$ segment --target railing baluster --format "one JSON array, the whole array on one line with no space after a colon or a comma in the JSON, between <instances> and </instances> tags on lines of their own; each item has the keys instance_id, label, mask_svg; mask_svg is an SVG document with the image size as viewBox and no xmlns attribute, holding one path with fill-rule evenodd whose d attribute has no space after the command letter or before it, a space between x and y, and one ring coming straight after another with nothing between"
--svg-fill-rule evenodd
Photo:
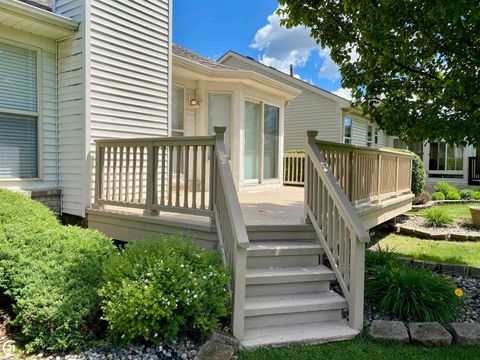
<instances>
[{"instance_id":1,"label":"railing baluster","mask_svg":"<svg viewBox=\"0 0 480 360\"><path fill-rule=\"evenodd\" d=\"M169 149L168 158L169 165L168 176L168 206L171 207L173 202L173 167L174 151L174 147L170 145Z\"/></svg>"},{"instance_id":2,"label":"railing baluster","mask_svg":"<svg viewBox=\"0 0 480 360\"><path fill-rule=\"evenodd\" d=\"M201 157L202 155L201 164L201 202L200 209L205 210L205 201L206 181L206 146L201 146L202 152Z\"/></svg>"},{"instance_id":3,"label":"railing baluster","mask_svg":"<svg viewBox=\"0 0 480 360\"><path fill-rule=\"evenodd\" d=\"M140 152L139 167L140 165L139 172L139 190L138 203L141 203L143 199L143 188L144 179L143 181L144 174L144 149L146 149L142 146L139 148Z\"/></svg>"},{"instance_id":4,"label":"railing baluster","mask_svg":"<svg viewBox=\"0 0 480 360\"><path fill-rule=\"evenodd\" d=\"M196 196L197 188L197 170L198 172L197 166L198 156L197 152L198 146L193 146L193 169L192 190L192 207L195 209L197 206L197 200Z\"/></svg>"},{"instance_id":5,"label":"railing baluster","mask_svg":"<svg viewBox=\"0 0 480 360\"><path fill-rule=\"evenodd\" d=\"M131 201L133 204L136 200L137 186L136 188L137 182L137 146L134 146L133 149L133 159L132 178L132 190Z\"/></svg>"},{"instance_id":6,"label":"railing baluster","mask_svg":"<svg viewBox=\"0 0 480 360\"><path fill-rule=\"evenodd\" d=\"M129 201L129 192L130 172L130 148L128 145L126 148L126 163L125 182L125 194L124 201L127 202Z\"/></svg>"},{"instance_id":7,"label":"railing baluster","mask_svg":"<svg viewBox=\"0 0 480 360\"><path fill-rule=\"evenodd\" d=\"M123 194L123 158L124 154L123 153L124 149L123 146L120 146L119 149L120 154L119 174L119 178L118 180L119 184L119 188L117 200L120 202Z\"/></svg>"},{"instance_id":8,"label":"railing baluster","mask_svg":"<svg viewBox=\"0 0 480 360\"><path fill-rule=\"evenodd\" d=\"M188 145L186 145L184 150L185 154L185 161L184 182L184 208L188 208L189 200L188 202L189 192L189 185L188 187L189 181L189 167L190 149Z\"/></svg>"},{"instance_id":9,"label":"railing baluster","mask_svg":"<svg viewBox=\"0 0 480 360\"><path fill-rule=\"evenodd\" d=\"M182 150L183 149L180 145L176 147L177 151L177 153L176 160L177 158L176 169L176 189L175 206L178 207L180 206L180 196L181 170Z\"/></svg>"},{"instance_id":10,"label":"railing baluster","mask_svg":"<svg viewBox=\"0 0 480 360\"><path fill-rule=\"evenodd\" d=\"M110 198L110 175L111 157L111 147L108 147L107 154L107 168L106 166L107 174L106 195L106 199L108 200L112 200Z\"/></svg>"},{"instance_id":11,"label":"railing baluster","mask_svg":"<svg viewBox=\"0 0 480 360\"><path fill-rule=\"evenodd\" d=\"M167 150L166 146L162 146L161 149L162 153L161 162L161 197L160 202L161 206L165 206L165 188L166 176L167 168L166 159L167 153L166 155Z\"/></svg>"}]
</instances>

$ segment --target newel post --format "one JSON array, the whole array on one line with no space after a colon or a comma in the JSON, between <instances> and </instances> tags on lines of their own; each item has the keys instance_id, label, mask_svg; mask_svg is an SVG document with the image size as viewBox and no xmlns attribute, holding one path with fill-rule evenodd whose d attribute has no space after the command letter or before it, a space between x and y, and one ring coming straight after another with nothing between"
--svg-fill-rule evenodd
<instances>
[{"instance_id":1,"label":"newel post","mask_svg":"<svg viewBox=\"0 0 480 360\"><path fill-rule=\"evenodd\" d=\"M217 141L224 141L225 137L226 127L216 126L214 127L215 137Z\"/></svg>"},{"instance_id":2,"label":"newel post","mask_svg":"<svg viewBox=\"0 0 480 360\"><path fill-rule=\"evenodd\" d=\"M310 182L312 174L311 175L312 170L310 166L309 155L309 147L316 146L316 138L319 132L315 130L308 130L306 134L307 136L307 142L305 146L305 153L304 176L304 222L309 225L311 222L308 215L307 207L310 206L311 201L310 197L312 193Z\"/></svg>"},{"instance_id":3,"label":"newel post","mask_svg":"<svg viewBox=\"0 0 480 360\"><path fill-rule=\"evenodd\" d=\"M94 208L101 208L100 201L103 197L103 190L104 178L103 174L104 164L104 148L100 144L98 140L96 141L95 162L95 185Z\"/></svg>"},{"instance_id":4,"label":"newel post","mask_svg":"<svg viewBox=\"0 0 480 360\"><path fill-rule=\"evenodd\" d=\"M153 144L153 141L147 145L147 158L146 197L146 204L144 212L145 216L152 216L160 214L157 210L153 210L153 205L156 205L157 199L156 193L157 191L157 182L158 160L156 152L156 148Z\"/></svg>"}]
</instances>

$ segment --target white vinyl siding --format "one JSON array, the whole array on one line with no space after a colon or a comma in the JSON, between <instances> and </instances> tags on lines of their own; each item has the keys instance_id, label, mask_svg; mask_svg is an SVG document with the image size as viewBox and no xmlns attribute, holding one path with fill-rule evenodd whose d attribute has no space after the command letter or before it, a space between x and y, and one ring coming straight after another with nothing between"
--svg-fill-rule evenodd
<instances>
[{"instance_id":1,"label":"white vinyl siding","mask_svg":"<svg viewBox=\"0 0 480 360\"><path fill-rule=\"evenodd\" d=\"M56 0L55 4L56 12L72 19L80 22L80 28L74 36L58 43L58 123L59 145L59 183L62 189L63 197L63 213L81 216L85 216L85 202L87 162L87 156L85 146L87 118L86 111L86 83L85 78L86 74L85 61L86 33L85 21L86 11L85 0Z\"/></svg>"},{"instance_id":2,"label":"white vinyl siding","mask_svg":"<svg viewBox=\"0 0 480 360\"><path fill-rule=\"evenodd\" d=\"M116 138L166 136L168 132L169 50L169 1L130 0L91 0L91 137L92 141L98 138Z\"/></svg>"},{"instance_id":3,"label":"white vinyl siding","mask_svg":"<svg viewBox=\"0 0 480 360\"><path fill-rule=\"evenodd\" d=\"M376 126L365 119L358 117L347 115L352 118L352 145L363 146L368 146L367 141L367 134L368 126L372 126L373 131L372 134L372 146L380 148L387 147L393 147L393 138L385 135L381 130L378 130L378 144L375 143L375 130Z\"/></svg>"},{"instance_id":4,"label":"white vinyl siding","mask_svg":"<svg viewBox=\"0 0 480 360\"><path fill-rule=\"evenodd\" d=\"M319 130L318 139L335 142L343 142L342 118L342 114L338 104L331 100L295 84L289 82L289 84L301 90L301 94L290 102L289 106L285 108L285 122L284 145L285 150L300 149L304 148L306 140L306 132L309 130ZM251 70L286 84L286 81L279 75L275 75L268 71L264 70L233 57L228 57L223 63L224 65L246 70Z\"/></svg>"}]
</instances>

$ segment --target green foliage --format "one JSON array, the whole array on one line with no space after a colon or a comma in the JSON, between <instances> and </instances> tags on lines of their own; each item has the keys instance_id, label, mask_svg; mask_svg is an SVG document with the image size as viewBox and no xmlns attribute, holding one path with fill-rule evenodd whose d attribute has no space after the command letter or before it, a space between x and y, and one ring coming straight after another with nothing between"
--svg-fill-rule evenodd
<instances>
[{"instance_id":1,"label":"green foliage","mask_svg":"<svg viewBox=\"0 0 480 360\"><path fill-rule=\"evenodd\" d=\"M339 67L344 88L351 89L355 104L360 106L388 135L397 135L408 143L442 139L450 143L477 143L480 139L480 118L478 85L480 81L480 53L477 40L480 36L480 3L476 0L454 1L443 0L434 2L417 0L408 1L334 0L279 0L282 23L288 27L305 26L310 29L311 35L322 48L329 48L331 57Z\"/></svg>"},{"instance_id":2,"label":"green foliage","mask_svg":"<svg viewBox=\"0 0 480 360\"><path fill-rule=\"evenodd\" d=\"M450 191L446 196L446 200L461 200L461 195L456 191Z\"/></svg>"},{"instance_id":3,"label":"green foliage","mask_svg":"<svg viewBox=\"0 0 480 360\"><path fill-rule=\"evenodd\" d=\"M431 197L432 200L437 201L441 201L445 200L445 194L444 196L443 192L434 192Z\"/></svg>"},{"instance_id":4,"label":"green foliage","mask_svg":"<svg viewBox=\"0 0 480 360\"><path fill-rule=\"evenodd\" d=\"M425 191L426 185L426 173L424 164L422 160L418 155L411 151L406 149L391 149L398 152L403 152L408 154L412 156L412 190L413 194L418 197L422 195Z\"/></svg>"},{"instance_id":5,"label":"green foliage","mask_svg":"<svg viewBox=\"0 0 480 360\"><path fill-rule=\"evenodd\" d=\"M432 272L424 268L417 267L413 268L401 262L397 259L393 259L391 254L386 255L381 252L371 252L367 255L366 278L366 296L377 304L379 310L385 314L392 314L402 320L415 321L438 321L444 323L456 320L463 310L464 300L455 295L455 284L449 279Z\"/></svg>"},{"instance_id":6,"label":"green foliage","mask_svg":"<svg viewBox=\"0 0 480 360\"><path fill-rule=\"evenodd\" d=\"M424 214L425 220L424 219L425 226L430 227L438 228L439 227L444 227L453 224L454 220L452 216L440 207L433 207L433 208L426 210Z\"/></svg>"},{"instance_id":7,"label":"green foliage","mask_svg":"<svg viewBox=\"0 0 480 360\"><path fill-rule=\"evenodd\" d=\"M470 189L464 189L459 192L459 194L462 200L471 200L475 197L473 197L474 191Z\"/></svg>"},{"instance_id":8,"label":"green foliage","mask_svg":"<svg viewBox=\"0 0 480 360\"><path fill-rule=\"evenodd\" d=\"M204 334L213 329L217 324L220 317L227 315L229 293L227 289L230 277L217 252L198 248L191 241L187 241L178 236L165 236L161 239L128 244L126 249L111 260L106 275L106 284L101 290L103 315L109 324L109 337L120 346L135 340L145 340L157 343L175 338L178 332L185 327L195 329Z\"/></svg>"},{"instance_id":9,"label":"green foliage","mask_svg":"<svg viewBox=\"0 0 480 360\"><path fill-rule=\"evenodd\" d=\"M115 253L111 240L97 232L74 227L65 227L60 225L54 216L46 207L20 194L0 189L0 284L0 291L12 299L15 317L13 323L19 330L28 352L44 349L54 351L58 351L80 347L96 336L100 320L100 299L97 292L102 282L104 266L108 258Z\"/></svg>"},{"instance_id":10,"label":"green foliage","mask_svg":"<svg viewBox=\"0 0 480 360\"><path fill-rule=\"evenodd\" d=\"M305 150L303 149L293 149L285 151L286 154L304 154L305 152Z\"/></svg>"},{"instance_id":11,"label":"green foliage","mask_svg":"<svg viewBox=\"0 0 480 360\"><path fill-rule=\"evenodd\" d=\"M451 185L446 182L437 182L434 188L434 191L437 192L442 192L445 196L446 197L449 193L454 192L458 192L457 188L456 187Z\"/></svg>"},{"instance_id":12,"label":"green foliage","mask_svg":"<svg viewBox=\"0 0 480 360\"><path fill-rule=\"evenodd\" d=\"M472 195L474 200L480 200L480 191L474 191Z\"/></svg>"}]
</instances>

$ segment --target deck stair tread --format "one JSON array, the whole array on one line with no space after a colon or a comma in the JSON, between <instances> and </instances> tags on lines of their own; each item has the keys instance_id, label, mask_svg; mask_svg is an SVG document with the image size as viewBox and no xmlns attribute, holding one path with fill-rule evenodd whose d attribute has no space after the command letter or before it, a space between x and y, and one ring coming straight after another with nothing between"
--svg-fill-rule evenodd
<instances>
[{"instance_id":1,"label":"deck stair tread","mask_svg":"<svg viewBox=\"0 0 480 360\"><path fill-rule=\"evenodd\" d=\"M277 268L269 268L247 269L246 276L246 281L247 285L254 284L262 284L283 283L309 281L323 281L334 280L334 272L322 265L318 265L316 266L299 267Z\"/></svg>"},{"instance_id":2,"label":"deck stair tread","mask_svg":"<svg viewBox=\"0 0 480 360\"><path fill-rule=\"evenodd\" d=\"M300 255L321 254L323 251L321 246L313 242L302 240L297 241L286 241L282 242L262 241L258 241L250 244L247 250L248 256L270 256L293 255Z\"/></svg>"},{"instance_id":3,"label":"deck stair tread","mask_svg":"<svg viewBox=\"0 0 480 360\"><path fill-rule=\"evenodd\" d=\"M309 312L312 311L331 310L344 309L347 305L346 300L341 296L333 291L326 291L322 292L316 292L299 294L283 295L278 295L251 297L246 297L245 308L245 316L256 316L283 313Z\"/></svg>"},{"instance_id":4,"label":"deck stair tread","mask_svg":"<svg viewBox=\"0 0 480 360\"><path fill-rule=\"evenodd\" d=\"M294 344L319 344L334 341L340 341L352 339L360 333L348 325L344 319L337 321L329 321L314 323L269 326L261 328L247 329L241 342L245 348L250 349L265 346L278 346Z\"/></svg>"}]
</instances>

